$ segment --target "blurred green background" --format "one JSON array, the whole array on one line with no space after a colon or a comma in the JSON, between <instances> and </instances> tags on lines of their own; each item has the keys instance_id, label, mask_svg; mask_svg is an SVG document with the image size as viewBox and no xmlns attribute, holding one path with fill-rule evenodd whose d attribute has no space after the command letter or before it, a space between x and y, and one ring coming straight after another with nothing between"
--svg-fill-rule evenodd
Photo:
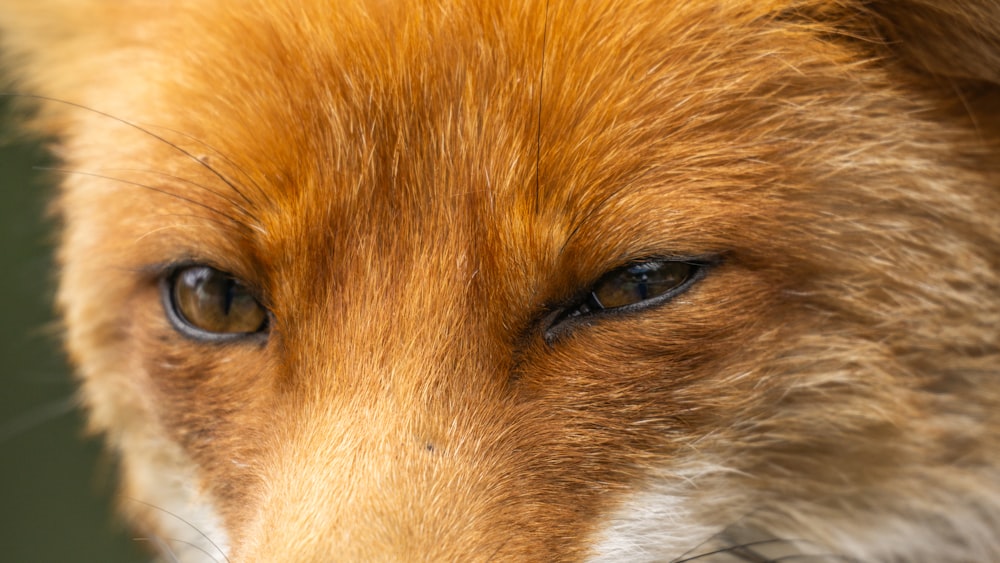
<instances>
[{"instance_id":1,"label":"blurred green background","mask_svg":"<svg viewBox=\"0 0 1000 563\"><path fill-rule=\"evenodd\" d=\"M114 516L111 507L116 478L113 460L103 453L96 439L85 437L83 419L73 404L74 386L61 354L51 312L55 284L52 260L53 225L44 219L46 202L54 191L37 168L51 163L39 146L18 139L12 132L8 100L0 98L0 378L0 561L13 563L56 562L137 562L151 559Z\"/></svg>"}]
</instances>

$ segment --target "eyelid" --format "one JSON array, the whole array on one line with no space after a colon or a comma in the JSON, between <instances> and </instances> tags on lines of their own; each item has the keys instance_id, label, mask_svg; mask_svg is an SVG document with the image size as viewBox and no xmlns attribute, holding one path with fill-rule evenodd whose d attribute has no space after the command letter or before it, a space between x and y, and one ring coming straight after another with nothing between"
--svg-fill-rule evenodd
<instances>
[{"instance_id":1,"label":"eyelid","mask_svg":"<svg viewBox=\"0 0 1000 563\"><path fill-rule=\"evenodd\" d=\"M161 304L165 315L171 326L176 332L189 339L202 343L214 343L267 341L273 321L271 310L253 287L242 279L231 274L227 271L213 266L205 262L185 261L169 264L162 264L158 268L150 267L150 272L158 270L158 283ZM212 269L230 278L244 287L263 310L265 318L261 328L254 332L212 332L193 325L178 309L173 295L174 286L180 274L187 269L196 267Z\"/></svg>"},{"instance_id":2,"label":"eyelid","mask_svg":"<svg viewBox=\"0 0 1000 563\"><path fill-rule=\"evenodd\" d=\"M550 313L543 318L542 324L546 327L543 334L544 340L551 345L559 338L581 325L588 325L602 318L633 314L648 309L652 309L671 301L688 290L705 277L707 273L723 261L720 255L700 255L691 257L653 257L631 260L616 268L607 271L593 281L572 299L552 308ZM638 302L622 306L591 311L581 314L575 312L584 305L599 284L618 272L637 265L651 262L673 262L689 264L694 267L693 272L678 286L660 295Z\"/></svg>"}]
</instances>

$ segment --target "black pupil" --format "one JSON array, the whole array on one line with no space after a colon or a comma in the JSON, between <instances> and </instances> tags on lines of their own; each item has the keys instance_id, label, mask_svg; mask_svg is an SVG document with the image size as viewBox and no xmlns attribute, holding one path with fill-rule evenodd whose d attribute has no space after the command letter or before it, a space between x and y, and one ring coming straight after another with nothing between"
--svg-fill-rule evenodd
<instances>
[{"instance_id":1,"label":"black pupil","mask_svg":"<svg viewBox=\"0 0 1000 563\"><path fill-rule=\"evenodd\" d=\"M266 313L244 284L237 279L219 270L204 266L195 266L181 270L174 279L171 299L174 309L185 325L213 334L245 334L261 331L266 321Z\"/></svg>"},{"instance_id":2,"label":"black pupil","mask_svg":"<svg viewBox=\"0 0 1000 563\"><path fill-rule=\"evenodd\" d=\"M647 264L640 264L629 267L626 271L628 279L623 282L630 286L636 297L642 300L650 298L649 275L649 271L656 269Z\"/></svg>"},{"instance_id":3,"label":"black pupil","mask_svg":"<svg viewBox=\"0 0 1000 563\"><path fill-rule=\"evenodd\" d=\"M237 285L234 280L211 268L197 268L188 270L182 273L182 283L192 288L196 293L199 299L207 303L218 303L222 310L221 312L226 315L230 313Z\"/></svg>"}]
</instances>

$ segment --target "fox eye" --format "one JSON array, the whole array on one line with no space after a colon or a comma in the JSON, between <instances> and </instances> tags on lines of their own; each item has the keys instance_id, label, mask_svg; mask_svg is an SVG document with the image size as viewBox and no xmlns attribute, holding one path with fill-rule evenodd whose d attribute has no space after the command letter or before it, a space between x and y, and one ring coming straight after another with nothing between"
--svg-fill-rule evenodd
<instances>
[{"instance_id":1,"label":"fox eye","mask_svg":"<svg viewBox=\"0 0 1000 563\"><path fill-rule=\"evenodd\" d=\"M684 262L657 261L634 264L613 272L600 281L592 290L588 304L595 309L607 309L618 308L639 303L665 295L685 283L691 276L695 266Z\"/></svg>"},{"instance_id":2,"label":"fox eye","mask_svg":"<svg viewBox=\"0 0 1000 563\"><path fill-rule=\"evenodd\" d=\"M587 291L586 297L575 306L559 314L546 333L546 338L551 340L557 336L575 319L603 313L636 311L668 301L684 291L700 278L709 262L692 260L659 259L636 262L609 272Z\"/></svg>"},{"instance_id":3,"label":"fox eye","mask_svg":"<svg viewBox=\"0 0 1000 563\"><path fill-rule=\"evenodd\" d=\"M666 296L672 296L690 280L698 267L688 262L663 260L635 263L609 272L591 289L585 301L575 310L579 315L609 309L617 309L659 300Z\"/></svg>"},{"instance_id":4,"label":"fox eye","mask_svg":"<svg viewBox=\"0 0 1000 563\"><path fill-rule=\"evenodd\" d=\"M241 281L223 272L208 266L195 265L180 268L165 280L163 293L166 311L176 329L187 336L201 340L215 340L237 338L263 332L267 324L267 312Z\"/></svg>"}]
</instances>

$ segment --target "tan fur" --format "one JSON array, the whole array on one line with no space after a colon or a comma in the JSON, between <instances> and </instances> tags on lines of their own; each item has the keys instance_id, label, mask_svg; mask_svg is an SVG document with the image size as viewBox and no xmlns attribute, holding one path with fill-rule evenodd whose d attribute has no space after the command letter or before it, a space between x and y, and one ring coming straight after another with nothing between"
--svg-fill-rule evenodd
<instances>
[{"instance_id":1,"label":"tan fur","mask_svg":"<svg viewBox=\"0 0 1000 563\"><path fill-rule=\"evenodd\" d=\"M60 310L92 423L122 460L123 508L142 533L160 538L178 558L235 561L668 560L706 552L713 541L796 540L794 553L871 561L984 561L1000 559L1000 50L1000 2L751 0L552 2L492 1L195 2L2 0L0 36L18 91L41 96L32 128L51 136L63 166ZM166 321L158 287L163 267L184 260L210 264L249 283L273 316L267 342L214 344L183 337ZM656 308L590 319L552 340L543 335L554 314L607 271L649 256L710 256L720 262L687 292Z\"/></svg>"}]
</instances>

